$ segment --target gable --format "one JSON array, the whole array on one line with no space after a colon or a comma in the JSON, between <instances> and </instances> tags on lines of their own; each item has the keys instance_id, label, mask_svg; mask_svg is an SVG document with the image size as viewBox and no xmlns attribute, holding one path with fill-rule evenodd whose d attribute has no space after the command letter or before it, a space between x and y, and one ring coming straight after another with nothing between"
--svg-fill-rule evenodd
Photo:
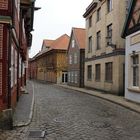
<instances>
[{"instance_id":1,"label":"gable","mask_svg":"<svg viewBox=\"0 0 140 140\"><path fill-rule=\"evenodd\" d=\"M68 52L72 50L73 49L72 46L73 41L74 41L75 47L73 48L77 47L76 37L75 39L73 28L71 34L68 48Z\"/></svg>"},{"instance_id":2,"label":"gable","mask_svg":"<svg viewBox=\"0 0 140 140\"><path fill-rule=\"evenodd\" d=\"M139 30L140 30L140 0L132 0L132 2L130 6L128 17L127 16L126 22L124 28L124 29L122 37L125 37Z\"/></svg>"}]
</instances>

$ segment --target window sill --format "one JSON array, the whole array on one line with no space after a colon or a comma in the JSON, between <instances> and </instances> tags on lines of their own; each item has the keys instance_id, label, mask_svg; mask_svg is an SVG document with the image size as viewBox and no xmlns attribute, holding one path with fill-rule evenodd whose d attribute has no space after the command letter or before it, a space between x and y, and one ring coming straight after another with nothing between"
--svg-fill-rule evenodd
<instances>
[{"instance_id":1,"label":"window sill","mask_svg":"<svg viewBox=\"0 0 140 140\"><path fill-rule=\"evenodd\" d=\"M126 89L130 90L129 91L140 93L140 88L138 87L131 87Z\"/></svg>"},{"instance_id":2,"label":"window sill","mask_svg":"<svg viewBox=\"0 0 140 140\"><path fill-rule=\"evenodd\" d=\"M99 80L95 80L95 82L102 82Z\"/></svg>"},{"instance_id":3,"label":"window sill","mask_svg":"<svg viewBox=\"0 0 140 140\"><path fill-rule=\"evenodd\" d=\"M107 83L113 84L113 81L109 81L105 80L106 84Z\"/></svg>"},{"instance_id":4,"label":"window sill","mask_svg":"<svg viewBox=\"0 0 140 140\"><path fill-rule=\"evenodd\" d=\"M92 79L87 79L87 81L92 81Z\"/></svg>"}]
</instances>

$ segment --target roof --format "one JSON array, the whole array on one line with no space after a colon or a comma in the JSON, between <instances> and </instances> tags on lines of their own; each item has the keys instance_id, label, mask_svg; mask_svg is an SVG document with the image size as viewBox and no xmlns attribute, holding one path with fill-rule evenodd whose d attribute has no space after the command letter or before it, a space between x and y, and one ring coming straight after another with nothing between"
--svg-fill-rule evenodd
<instances>
[{"instance_id":1,"label":"roof","mask_svg":"<svg viewBox=\"0 0 140 140\"><path fill-rule=\"evenodd\" d=\"M86 39L86 30L83 28L77 28L73 27L72 30L74 35L76 39L80 49L85 49Z\"/></svg>"},{"instance_id":2,"label":"roof","mask_svg":"<svg viewBox=\"0 0 140 140\"><path fill-rule=\"evenodd\" d=\"M66 34L65 34L61 36L55 40L44 39L42 45L42 50L37 53L33 58L37 58L43 55L52 50L64 50L64 51L68 49L68 46L70 37ZM45 46L49 46L49 48L44 50L43 49L43 44Z\"/></svg>"},{"instance_id":3,"label":"roof","mask_svg":"<svg viewBox=\"0 0 140 140\"><path fill-rule=\"evenodd\" d=\"M138 1L139 6L138 4L139 7L138 8L140 9L140 0L131 0L130 6L129 9L128 15L126 19L122 33L122 37L125 38L127 35L132 34L132 33L138 31L136 30L140 30L140 20L139 23L135 24L132 28L129 28L130 23L132 19L134 8L135 10L135 6L137 3Z\"/></svg>"},{"instance_id":4,"label":"roof","mask_svg":"<svg viewBox=\"0 0 140 140\"><path fill-rule=\"evenodd\" d=\"M54 40L44 39L43 42L43 46L51 46L51 44L52 44Z\"/></svg>"},{"instance_id":5,"label":"roof","mask_svg":"<svg viewBox=\"0 0 140 140\"><path fill-rule=\"evenodd\" d=\"M65 34L61 36L55 40L53 42L51 45L51 49L63 50L67 50L68 48L69 39L70 39L68 35L66 34Z\"/></svg>"},{"instance_id":6,"label":"roof","mask_svg":"<svg viewBox=\"0 0 140 140\"><path fill-rule=\"evenodd\" d=\"M93 10L97 5L98 1L99 0L93 0L90 5L86 8L86 11L83 15L84 18L86 18Z\"/></svg>"}]
</instances>

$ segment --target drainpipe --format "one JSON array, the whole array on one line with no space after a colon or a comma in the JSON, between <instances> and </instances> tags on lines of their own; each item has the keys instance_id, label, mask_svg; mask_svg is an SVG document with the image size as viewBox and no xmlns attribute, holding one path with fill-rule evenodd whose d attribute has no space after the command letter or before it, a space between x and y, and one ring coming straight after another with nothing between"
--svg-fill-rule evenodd
<instances>
[{"instance_id":1,"label":"drainpipe","mask_svg":"<svg viewBox=\"0 0 140 140\"><path fill-rule=\"evenodd\" d=\"M8 109L11 108L11 50L12 36L12 29L14 25L14 19L13 21L14 17L14 4L15 4L14 0L12 0L12 14L11 12L12 23L10 24L8 24L8 29L9 37L8 44L9 42L8 47Z\"/></svg>"},{"instance_id":2,"label":"drainpipe","mask_svg":"<svg viewBox=\"0 0 140 140\"><path fill-rule=\"evenodd\" d=\"M9 23L8 27L9 33L8 31L9 35L8 46L8 109L11 108L11 44L12 40L11 42L12 38L12 27Z\"/></svg>"}]
</instances>

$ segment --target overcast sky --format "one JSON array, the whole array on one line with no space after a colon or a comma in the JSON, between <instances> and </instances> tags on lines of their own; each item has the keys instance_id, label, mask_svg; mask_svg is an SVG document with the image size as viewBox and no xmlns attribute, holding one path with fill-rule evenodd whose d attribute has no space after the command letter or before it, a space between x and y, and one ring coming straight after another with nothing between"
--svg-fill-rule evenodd
<instances>
[{"instance_id":1,"label":"overcast sky","mask_svg":"<svg viewBox=\"0 0 140 140\"><path fill-rule=\"evenodd\" d=\"M82 15L84 14L85 10L87 7L92 1L93 0L36 0L36 7L41 7L41 9L37 11L35 11L34 22L33 42L29 55L31 57L33 57L41 48L42 43L43 39L55 39L62 35L66 33L66 34L70 35L72 26L73 27L80 27L84 28L85 26L85 20Z\"/></svg>"}]
</instances>

